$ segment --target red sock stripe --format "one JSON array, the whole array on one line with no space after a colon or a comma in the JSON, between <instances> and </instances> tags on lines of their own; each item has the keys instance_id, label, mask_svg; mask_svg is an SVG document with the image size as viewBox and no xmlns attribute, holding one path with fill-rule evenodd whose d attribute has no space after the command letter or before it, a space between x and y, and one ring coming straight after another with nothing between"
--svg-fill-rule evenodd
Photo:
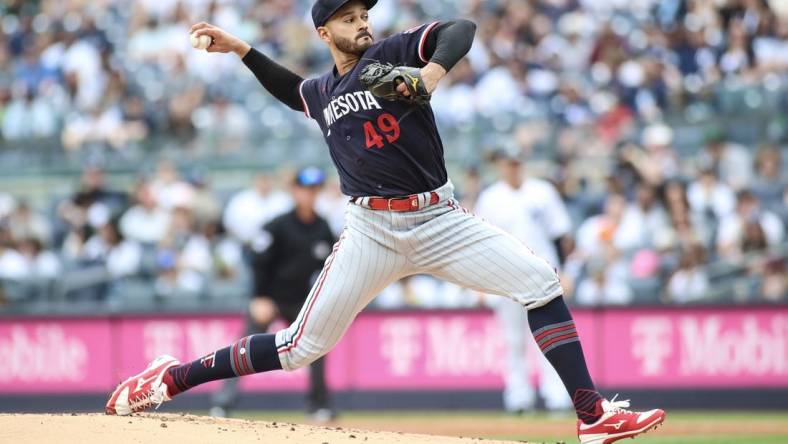
<instances>
[{"instance_id":1,"label":"red sock stripe","mask_svg":"<svg viewBox=\"0 0 788 444\"><path fill-rule=\"evenodd\" d=\"M575 324L573 323L571 324L566 326L548 330L541 333L537 336L533 339L535 339L537 343L543 338L550 335L564 331L572 329L575 329Z\"/></svg>"},{"instance_id":2,"label":"red sock stripe","mask_svg":"<svg viewBox=\"0 0 788 444\"><path fill-rule=\"evenodd\" d=\"M587 400L592 397L595 398L599 396L597 392L589 390L583 389L578 389L575 394L573 401L575 403L580 403Z\"/></svg>"},{"instance_id":3,"label":"red sock stripe","mask_svg":"<svg viewBox=\"0 0 788 444\"><path fill-rule=\"evenodd\" d=\"M233 368L238 376L242 376L242 372L238 358L238 341L231 346L230 352L230 358L233 364Z\"/></svg>"},{"instance_id":4,"label":"red sock stripe","mask_svg":"<svg viewBox=\"0 0 788 444\"><path fill-rule=\"evenodd\" d=\"M247 336L240 340L237 349L237 360L241 365L240 369L245 376L252 373L251 369L249 369L245 358L240 353L241 349L246 349L244 353L249 353L248 344L249 337Z\"/></svg>"},{"instance_id":5,"label":"red sock stripe","mask_svg":"<svg viewBox=\"0 0 788 444\"><path fill-rule=\"evenodd\" d=\"M573 338L578 336L576 332L574 332L554 338L541 345L540 344L540 349L544 350L545 349L554 343L567 339Z\"/></svg>"},{"instance_id":6,"label":"red sock stripe","mask_svg":"<svg viewBox=\"0 0 788 444\"><path fill-rule=\"evenodd\" d=\"M597 403L602 398L598 391L586 389L577 389L573 396L573 402L578 418L588 424L594 422L599 418L600 414L597 410Z\"/></svg>"}]
</instances>

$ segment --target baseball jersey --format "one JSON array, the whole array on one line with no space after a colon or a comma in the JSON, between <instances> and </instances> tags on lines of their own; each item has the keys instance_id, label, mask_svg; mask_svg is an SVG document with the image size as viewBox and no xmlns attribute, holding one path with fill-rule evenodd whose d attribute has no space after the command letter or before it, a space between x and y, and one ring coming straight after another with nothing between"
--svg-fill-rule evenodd
<instances>
[{"instance_id":1,"label":"baseball jersey","mask_svg":"<svg viewBox=\"0 0 788 444\"><path fill-rule=\"evenodd\" d=\"M565 205L556 189L548 182L540 179L528 178L522 184L518 190L500 180L483 191L480 195L475 208L475 213L519 239L539 256L545 259L554 266L559 266L559 259L553 240L571 232L571 222Z\"/></svg>"},{"instance_id":2,"label":"baseball jersey","mask_svg":"<svg viewBox=\"0 0 788 444\"><path fill-rule=\"evenodd\" d=\"M330 154L339 174L342 193L349 196L379 196L388 197L403 196L437 189L447 181L442 142L438 133L432 109L428 104L419 106L399 101L388 101L375 97L361 83L358 77L364 67L374 61L403 65L422 67L429 63L424 48L427 35L438 23L434 22L416 27L377 42L367 49L352 70L340 76L336 68L320 77L303 81L299 88L306 115L317 122L328 145Z\"/></svg>"}]
</instances>

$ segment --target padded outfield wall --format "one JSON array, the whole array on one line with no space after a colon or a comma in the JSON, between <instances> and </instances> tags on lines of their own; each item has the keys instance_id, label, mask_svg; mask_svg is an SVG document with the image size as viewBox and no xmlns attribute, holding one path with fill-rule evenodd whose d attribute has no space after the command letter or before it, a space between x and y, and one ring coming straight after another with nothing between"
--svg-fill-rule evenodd
<instances>
[{"instance_id":1,"label":"padded outfield wall","mask_svg":"<svg viewBox=\"0 0 788 444\"><path fill-rule=\"evenodd\" d=\"M574 309L574 314L594 379L604 391L669 406L700 408L788 408L788 307L763 307L710 307ZM140 369L157 354L168 353L181 358L195 358L229 344L243 334L243 317L237 314L148 314L83 317L0 317L0 410L60 410L65 409L100 410L102 399L119 380ZM501 327L489 311L363 312L328 358L328 381L341 408L499 408L506 354ZM291 373L277 372L244 378L241 386L252 395L243 397L242 408L299 408L308 376L304 369ZM208 407L208 393L216 389L217 382L197 388L176 407L183 409ZM530 357L536 356L536 345L529 341Z\"/></svg>"}]
</instances>

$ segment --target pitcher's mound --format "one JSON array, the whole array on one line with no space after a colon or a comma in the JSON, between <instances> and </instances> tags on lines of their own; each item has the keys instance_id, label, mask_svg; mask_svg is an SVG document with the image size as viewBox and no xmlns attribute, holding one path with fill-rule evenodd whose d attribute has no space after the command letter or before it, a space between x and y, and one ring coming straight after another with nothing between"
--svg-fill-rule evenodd
<instances>
[{"instance_id":1,"label":"pitcher's mound","mask_svg":"<svg viewBox=\"0 0 788 444\"><path fill-rule=\"evenodd\" d=\"M24 444L58 443L105 444L150 443L210 443L235 444L259 442L266 444L359 444L363 443L386 444L392 443L415 444L503 444L502 441L382 432L378 432L271 422L254 421L171 414L143 414L125 417L111 416L100 414L0 414L0 442Z\"/></svg>"}]
</instances>

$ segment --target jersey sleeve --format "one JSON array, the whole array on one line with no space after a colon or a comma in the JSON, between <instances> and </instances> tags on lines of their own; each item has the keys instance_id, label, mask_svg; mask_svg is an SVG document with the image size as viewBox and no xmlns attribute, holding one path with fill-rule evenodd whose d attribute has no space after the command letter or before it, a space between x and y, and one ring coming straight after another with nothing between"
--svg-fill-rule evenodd
<instances>
[{"instance_id":1,"label":"jersey sleeve","mask_svg":"<svg viewBox=\"0 0 788 444\"><path fill-rule=\"evenodd\" d=\"M424 67L429 61L429 55L425 53L425 45L431 31L440 23L436 21L431 23L423 24L392 36L382 41L385 58L384 62L399 63L411 66Z\"/></svg>"},{"instance_id":2,"label":"jersey sleeve","mask_svg":"<svg viewBox=\"0 0 788 444\"><path fill-rule=\"evenodd\" d=\"M303 106L305 115L309 118L314 119L317 114L315 114L320 108L319 104L318 79L306 79L300 83L298 87L299 93Z\"/></svg>"}]
</instances>

